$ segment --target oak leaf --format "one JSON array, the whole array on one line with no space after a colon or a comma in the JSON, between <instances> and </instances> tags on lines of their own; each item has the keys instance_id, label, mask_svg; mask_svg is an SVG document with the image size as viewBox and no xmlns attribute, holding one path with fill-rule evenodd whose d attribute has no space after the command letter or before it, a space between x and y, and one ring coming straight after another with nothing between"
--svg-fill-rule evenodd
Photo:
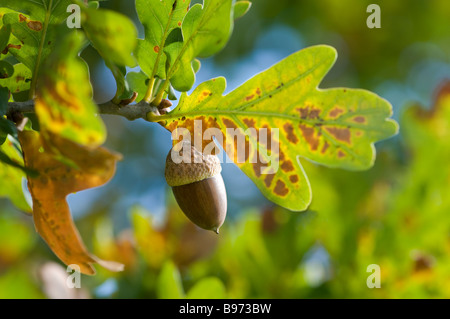
<instances>
[{"instance_id":1,"label":"oak leaf","mask_svg":"<svg viewBox=\"0 0 450 319\"><path fill-rule=\"evenodd\" d=\"M23 149L25 166L39 172L39 176L35 177L28 176L28 185L33 201L33 216L36 229L55 254L67 265L75 264L79 266L82 273L91 275L95 274L95 270L91 264L96 262L112 271L119 271L123 268L121 264L104 261L89 253L83 243L70 214L70 210L66 200L67 195L83 190L103 185L113 177L115 172L115 165L120 156L109 151L102 147L92 150L56 135L44 138L40 133L33 131L23 131L18 133L19 139ZM70 155L71 166L60 160Z\"/></svg>"}]
</instances>

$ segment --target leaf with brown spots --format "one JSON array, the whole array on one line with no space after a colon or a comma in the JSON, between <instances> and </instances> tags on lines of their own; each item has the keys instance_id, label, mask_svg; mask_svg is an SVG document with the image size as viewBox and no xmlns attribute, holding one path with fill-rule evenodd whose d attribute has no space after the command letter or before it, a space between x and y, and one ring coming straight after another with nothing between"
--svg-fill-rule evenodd
<instances>
[{"instance_id":1,"label":"leaf with brown spots","mask_svg":"<svg viewBox=\"0 0 450 319\"><path fill-rule=\"evenodd\" d=\"M247 13L251 6L250 1L212 0L204 0L189 7L191 0L136 0L136 10L145 32L145 39L139 39L135 54L141 68L141 73L130 74L130 86L134 91L139 92L137 102L143 98L148 102L159 101L158 97L166 91L169 95L169 99L174 100L175 96L171 97L171 90L175 89L182 92L187 91L192 87L195 81L195 75L200 67L200 62L196 57L209 57L221 50L225 45L231 34L233 27L233 20L243 16ZM160 87L158 83L160 79L171 80ZM144 89L142 83L147 82Z\"/></svg>"},{"instance_id":2,"label":"leaf with brown spots","mask_svg":"<svg viewBox=\"0 0 450 319\"><path fill-rule=\"evenodd\" d=\"M29 90L30 88L30 84L32 76L31 71L22 63L18 63L13 66L13 73L8 76L9 77L4 78L0 78L0 86L8 88L12 93L16 93Z\"/></svg>"},{"instance_id":3,"label":"leaf with brown spots","mask_svg":"<svg viewBox=\"0 0 450 319\"><path fill-rule=\"evenodd\" d=\"M182 22L181 27L181 33L182 37L181 41L176 41L165 46L164 51L167 55L166 79L168 79L176 90L183 92L190 90L194 84L195 80L195 73L192 67L192 61L198 57L205 58L213 55L220 51L226 44L232 32L233 24L234 1L230 0L204 0L202 4L196 3L190 8Z\"/></svg>"},{"instance_id":4,"label":"leaf with brown spots","mask_svg":"<svg viewBox=\"0 0 450 319\"><path fill-rule=\"evenodd\" d=\"M92 255L86 249L72 220L66 198L70 194L102 185L109 181L114 174L116 161L121 157L103 148L98 148L91 150L58 136L50 134L51 145L40 133L33 131L23 131L18 134L23 151L25 166L40 173L37 177L28 176L28 187L33 199L33 216L35 225L38 232L57 256L67 265L74 264L78 265L84 274L94 274L95 270L91 264L96 262L113 271L122 271L122 266L116 263L103 261ZM65 164L57 158L68 157L77 168Z\"/></svg>"},{"instance_id":5,"label":"leaf with brown spots","mask_svg":"<svg viewBox=\"0 0 450 319\"><path fill-rule=\"evenodd\" d=\"M73 31L60 42L50 57L41 73L41 84L38 88L35 107L42 131L60 135L65 138L77 143L94 148L102 144L106 136L105 128L101 118L96 115L97 107L92 100L92 92L87 65L77 54L84 41L82 34Z\"/></svg>"},{"instance_id":6,"label":"leaf with brown spots","mask_svg":"<svg viewBox=\"0 0 450 319\"><path fill-rule=\"evenodd\" d=\"M254 77L224 97L226 83L224 78L213 79L199 85L191 95L182 94L177 109L157 119L171 131L183 126L195 134L192 138L201 138L207 128L219 128L225 136L223 143L227 153L269 199L286 208L298 211L306 209L311 201L310 185L298 158L302 157L327 166L355 170L367 169L372 166L375 158L374 143L396 134L398 128L396 122L389 118L392 114L391 105L385 100L373 93L365 90L337 88L329 89L319 89L318 85L334 63L336 58L336 52L332 47L320 45L301 50ZM274 138L267 143L261 134L243 134L250 129L255 129L257 133L262 133L264 128L268 130L268 135ZM235 156L239 139L243 140L241 161ZM227 128L238 129L234 136L226 136ZM193 121L198 119L202 126L202 130L194 130L197 123ZM212 140L208 137L203 143L203 148ZM270 170L271 162L276 169Z\"/></svg>"},{"instance_id":7,"label":"leaf with brown spots","mask_svg":"<svg viewBox=\"0 0 450 319\"><path fill-rule=\"evenodd\" d=\"M66 12L68 6L74 1L70 0L43 0L39 1L27 0L0 0L0 7L7 12L3 17L3 23L11 28L10 46L8 46L8 51L32 71L33 77L38 74L42 63L49 55L58 41L57 30L70 14Z\"/></svg>"},{"instance_id":8,"label":"leaf with brown spots","mask_svg":"<svg viewBox=\"0 0 450 319\"><path fill-rule=\"evenodd\" d=\"M157 77L165 79L165 67L167 59L163 49L166 45L166 41L170 33L175 29L180 27L189 6L190 0L136 0L136 10L140 20L144 27L145 34L145 38L138 40L138 44L136 48L136 57L143 72L150 78Z\"/></svg>"},{"instance_id":9,"label":"leaf with brown spots","mask_svg":"<svg viewBox=\"0 0 450 319\"><path fill-rule=\"evenodd\" d=\"M0 10L0 52L4 51L8 45L11 33L11 29L9 25L3 26L3 23L1 18L4 13L2 11L4 10Z\"/></svg>"}]
</instances>

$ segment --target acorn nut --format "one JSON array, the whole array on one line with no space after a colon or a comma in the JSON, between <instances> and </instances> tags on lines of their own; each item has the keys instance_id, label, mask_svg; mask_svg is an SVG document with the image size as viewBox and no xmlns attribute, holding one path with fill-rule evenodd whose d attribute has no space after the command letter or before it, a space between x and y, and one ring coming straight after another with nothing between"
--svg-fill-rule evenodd
<instances>
[{"instance_id":1,"label":"acorn nut","mask_svg":"<svg viewBox=\"0 0 450 319\"><path fill-rule=\"evenodd\" d=\"M219 233L219 229L225 220L227 208L227 202L226 191L221 172L221 165L219 159L216 155L204 155L188 142L184 141L174 146L166 158L165 177L168 185L172 187L172 191L179 206L184 213L190 220L201 228ZM188 151L185 155L182 153Z\"/></svg>"}]
</instances>

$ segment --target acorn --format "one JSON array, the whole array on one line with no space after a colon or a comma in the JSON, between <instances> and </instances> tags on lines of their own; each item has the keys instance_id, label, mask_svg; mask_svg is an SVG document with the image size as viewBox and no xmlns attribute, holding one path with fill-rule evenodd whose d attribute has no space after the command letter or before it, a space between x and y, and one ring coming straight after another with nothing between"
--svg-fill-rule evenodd
<instances>
[{"instance_id":1,"label":"acorn","mask_svg":"<svg viewBox=\"0 0 450 319\"><path fill-rule=\"evenodd\" d=\"M221 166L219 158L215 155L204 155L187 141L184 141L174 146L169 153L166 159L165 176L168 185L172 187L173 194L179 206L185 215L194 223L201 228L219 233L219 229L225 220L227 208L227 202L226 191L223 179L221 175Z\"/></svg>"}]
</instances>

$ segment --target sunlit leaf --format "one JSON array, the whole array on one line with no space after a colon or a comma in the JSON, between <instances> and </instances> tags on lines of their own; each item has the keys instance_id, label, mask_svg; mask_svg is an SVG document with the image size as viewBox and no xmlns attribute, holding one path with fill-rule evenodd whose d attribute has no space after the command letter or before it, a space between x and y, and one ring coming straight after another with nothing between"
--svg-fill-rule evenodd
<instances>
[{"instance_id":1,"label":"sunlit leaf","mask_svg":"<svg viewBox=\"0 0 450 319\"><path fill-rule=\"evenodd\" d=\"M7 47L7 50L32 71L33 75L37 75L40 68L40 63L46 59L52 50L58 40L57 35L57 29L64 21L68 17L67 8L72 2L71 0L43 0L39 1L29 0L0 0L0 7L5 7L17 11L13 13L6 13L3 17L3 24L11 26L11 32L14 37Z\"/></svg>"},{"instance_id":2,"label":"sunlit leaf","mask_svg":"<svg viewBox=\"0 0 450 319\"><path fill-rule=\"evenodd\" d=\"M109 61L105 61L106 66L110 69L116 82L117 87L115 96L113 100L116 104L120 104L123 100L130 99L133 95L133 91L130 86L126 77L126 68L123 66L119 66Z\"/></svg>"},{"instance_id":3,"label":"sunlit leaf","mask_svg":"<svg viewBox=\"0 0 450 319\"><path fill-rule=\"evenodd\" d=\"M94 1L90 0L88 3L88 7L94 9L98 9L100 5L99 1L106 1L104 0Z\"/></svg>"},{"instance_id":4,"label":"sunlit leaf","mask_svg":"<svg viewBox=\"0 0 450 319\"><path fill-rule=\"evenodd\" d=\"M410 154L409 170L405 177L405 181L398 199L395 203L399 213L410 216L414 213L422 225L421 229L429 229L433 234L427 235L427 239L431 236L446 236L448 223L444 222L450 203L446 195L450 190L450 168L448 164L450 157L450 146L448 142L450 135L450 82L446 81L438 88L432 105L427 109L418 105L412 105L406 109L401 118L402 132ZM440 219L440 228L433 224L433 220Z\"/></svg>"},{"instance_id":5,"label":"sunlit leaf","mask_svg":"<svg viewBox=\"0 0 450 319\"><path fill-rule=\"evenodd\" d=\"M184 297L184 293L180 274L173 262L167 261L163 266L157 280L157 294L158 298L163 299L179 299Z\"/></svg>"},{"instance_id":6,"label":"sunlit leaf","mask_svg":"<svg viewBox=\"0 0 450 319\"><path fill-rule=\"evenodd\" d=\"M102 144L106 137L105 127L100 117L96 116L97 108L92 99L92 92L87 65L77 54L83 42L81 34L74 31L66 36L55 49L42 71L41 84L38 88L35 108L43 132L51 132L77 143L94 148Z\"/></svg>"},{"instance_id":7,"label":"sunlit leaf","mask_svg":"<svg viewBox=\"0 0 450 319\"><path fill-rule=\"evenodd\" d=\"M13 66L13 73L8 76L4 78L0 78L0 86L7 87L12 93L16 93L29 90L30 88L32 73L30 69L22 63L18 63Z\"/></svg>"},{"instance_id":8,"label":"sunlit leaf","mask_svg":"<svg viewBox=\"0 0 450 319\"><path fill-rule=\"evenodd\" d=\"M0 180L2 181L0 184L0 197L8 197L14 205L19 209L25 212L31 212L30 207L26 201L22 188L22 182L25 177L25 174L23 170L23 161L22 157L12 142L7 139L0 147Z\"/></svg>"},{"instance_id":9,"label":"sunlit leaf","mask_svg":"<svg viewBox=\"0 0 450 319\"><path fill-rule=\"evenodd\" d=\"M199 73L197 72L199 71L201 67L201 63L199 59L194 59L192 62L192 66L195 73Z\"/></svg>"},{"instance_id":10,"label":"sunlit leaf","mask_svg":"<svg viewBox=\"0 0 450 319\"><path fill-rule=\"evenodd\" d=\"M192 87L195 81L195 74L191 62L197 57L205 58L215 54L223 48L228 40L231 34L233 26L233 19L232 0L205 0L203 5L196 4L190 8L181 25L183 40L182 42L175 42L165 47L165 51L168 56L169 67L167 73L167 77L175 89L182 92L187 91Z\"/></svg>"},{"instance_id":11,"label":"sunlit leaf","mask_svg":"<svg viewBox=\"0 0 450 319\"><path fill-rule=\"evenodd\" d=\"M0 245L0 258L2 261L2 265L13 265L18 262L28 254L29 254L35 243L33 229L22 219L20 215L8 215L3 211L0 217L0 241L3 245Z\"/></svg>"},{"instance_id":12,"label":"sunlit leaf","mask_svg":"<svg viewBox=\"0 0 450 319\"><path fill-rule=\"evenodd\" d=\"M188 292L186 296L187 299L226 299L226 290L223 284L219 279L214 277L205 278L197 282Z\"/></svg>"},{"instance_id":13,"label":"sunlit leaf","mask_svg":"<svg viewBox=\"0 0 450 319\"><path fill-rule=\"evenodd\" d=\"M131 55L137 43L137 31L132 21L127 17L122 14L110 10L82 7L82 26L92 44L104 59L120 66L128 66L133 67L137 64Z\"/></svg>"},{"instance_id":14,"label":"sunlit leaf","mask_svg":"<svg viewBox=\"0 0 450 319\"><path fill-rule=\"evenodd\" d=\"M150 78L157 76L163 79L165 78L165 66L167 58L163 50L165 46L167 38L173 29L181 27L184 16L186 15L190 0L136 0L136 10L140 20L144 27L145 33L145 38L138 41L138 45L136 49L136 56L142 70Z\"/></svg>"},{"instance_id":15,"label":"sunlit leaf","mask_svg":"<svg viewBox=\"0 0 450 319\"><path fill-rule=\"evenodd\" d=\"M235 5L234 6L234 19L237 19L243 16L250 10L252 3L249 1L236 1Z\"/></svg>"},{"instance_id":16,"label":"sunlit leaf","mask_svg":"<svg viewBox=\"0 0 450 319\"><path fill-rule=\"evenodd\" d=\"M2 145L6 145L3 148L7 151L3 152L4 151L0 150L0 162L1 162L14 168L22 170L25 174L27 174L31 176L38 176L37 172L27 168L23 166L23 158L22 160L20 153L18 159L16 153L17 152L16 145L15 146L13 141L8 140ZM15 150L16 148L16 152L12 152L10 151L14 148ZM14 154L11 157L10 154Z\"/></svg>"},{"instance_id":17,"label":"sunlit leaf","mask_svg":"<svg viewBox=\"0 0 450 319\"><path fill-rule=\"evenodd\" d=\"M29 270L29 265L22 265L17 267L12 267L0 277L0 299L39 299L45 297L36 285L35 280Z\"/></svg>"},{"instance_id":18,"label":"sunlit leaf","mask_svg":"<svg viewBox=\"0 0 450 319\"><path fill-rule=\"evenodd\" d=\"M134 91L138 93L137 97L135 101L140 102L144 97L147 90L148 84L148 77L142 71L140 72L130 72L126 75L126 79L129 85L132 89Z\"/></svg>"},{"instance_id":19,"label":"sunlit leaf","mask_svg":"<svg viewBox=\"0 0 450 319\"><path fill-rule=\"evenodd\" d=\"M223 132L224 144L228 154L237 164L255 183L267 198L284 207L297 211L306 209L311 201L311 192L308 180L299 161L300 156L327 166L356 170L367 169L373 165L375 157L374 142L390 137L397 132L397 123L389 118L392 113L391 105L385 100L373 93L359 89L336 88L332 89L317 89L319 83L334 63L336 56L335 50L327 46L315 46L297 52L251 79L227 95L222 97L226 85L224 78L213 79L199 85L191 95L182 94L177 109L159 119L165 120L165 126L171 131L183 126L193 133L202 135L207 128L217 128ZM237 129L236 136L243 135L247 129L255 129L257 133L264 128L268 130L268 137L273 139L266 142L259 134L249 134L239 151L233 138L227 138L226 133L227 129ZM202 127L194 130L194 120L198 120ZM204 146L212 140L203 140ZM278 145L279 153L275 153Z\"/></svg>"},{"instance_id":20,"label":"sunlit leaf","mask_svg":"<svg viewBox=\"0 0 450 319\"><path fill-rule=\"evenodd\" d=\"M32 131L19 132L19 140L22 146L26 167L38 171L40 176L36 177L28 176L28 187L33 199L33 216L36 229L55 254L67 265L74 264L78 265L84 274L94 274L95 270L91 264L96 262L113 271L120 271L122 267L116 263L103 261L94 256L87 251L72 220L66 198L70 194L102 185L109 181L115 173L115 164L120 157L103 148L91 150L58 136L51 136L52 143L51 148L38 132ZM67 156L78 168L68 166L54 157ZM60 154L53 153L56 148Z\"/></svg>"},{"instance_id":21,"label":"sunlit leaf","mask_svg":"<svg viewBox=\"0 0 450 319\"><path fill-rule=\"evenodd\" d=\"M168 254L168 243L163 233L155 229L152 224L151 215L143 213L141 208L135 206L132 210L132 223L136 242L140 252L145 261L151 268L156 269L160 268Z\"/></svg>"},{"instance_id":22,"label":"sunlit leaf","mask_svg":"<svg viewBox=\"0 0 450 319\"><path fill-rule=\"evenodd\" d=\"M450 150L449 145L446 141L450 136L450 82L445 82L439 89L436 94L434 102L430 109L426 110L418 105L409 108L403 115L403 121L405 122L404 133L410 144L419 149L423 147L429 146L432 148L436 148L435 142L431 143L431 141L442 142L442 146L438 147L437 152L443 152L447 149ZM428 156L429 156L428 152L423 154ZM448 160L444 156L442 160Z\"/></svg>"},{"instance_id":23,"label":"sunlit leaf","mask_svg":"<svg viewBox=\"0 0 450 319\"><path fill-rule=\"evenodd\" d=\"M136 270L135 268L137 260L137 256L136 247L132 232L128 229L122 231L116 236L113 230L114 225L111 219L107 216L99 218L95 218L95 228L94 235L93 250L100 258L108 260L114 260L124 265L124 271L132 272Z\"/></svg>"}]
</instances>

